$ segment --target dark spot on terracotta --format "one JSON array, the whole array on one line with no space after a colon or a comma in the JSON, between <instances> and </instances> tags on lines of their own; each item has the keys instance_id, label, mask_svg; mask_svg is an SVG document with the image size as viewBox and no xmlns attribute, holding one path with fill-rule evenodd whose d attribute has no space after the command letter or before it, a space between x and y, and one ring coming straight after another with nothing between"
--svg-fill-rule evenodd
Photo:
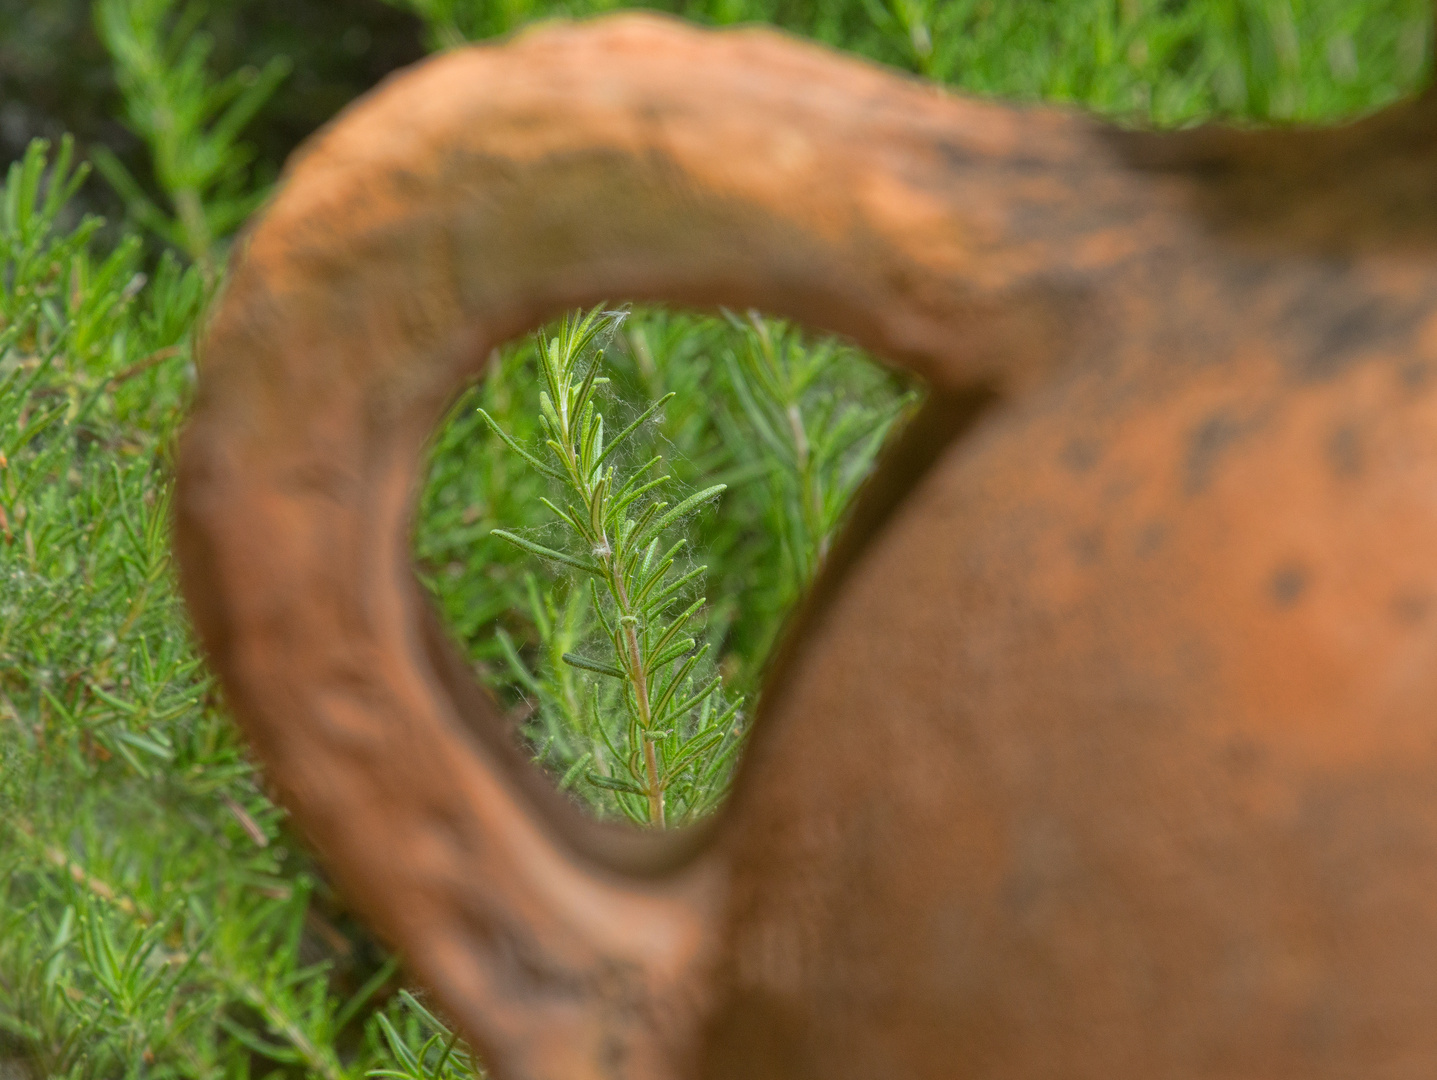
<instances>
[{"instance_id":1,"label":"dark spot on terracotta","mask_svg":"<svg viewBox=\"0 0 1437 1080\"><path fill-rule=\"evenodd\" d=\"M1049 154L1027 152L1017 148L1003 161L1002 168L1005 172L1019 177L1032 176L1064 176L1072 183L1078 183L1091 179L1091 168L1084 163L1073 162L1065 168ZM991 168L991 158L985 158L985 165ZM1060 201L1052 198L1053 203ZM1131 218L1131 206L1128 211Z\"/></svg>"},{"instance_id":2,"label":"dark spot on terracotta","mask_svg":"<svg viewBox=\"0 0 1437 1080\"><path fill-rule=\"evenodd\" d=\"M1433 612L1435 599L1432 592L1417 588L1397 592L1391 602L1391 611L1396 621L1405 625L1413 625L1421 622Z\"/></svg>"},{"instance_id":3,"label":"dark spot on terracotta","mask_svg":"<svg viewBox=\"0 0 1437 1080\"><path fill-rule=\"evenodd\" d=\"M1190 496L1202 493L1208 486L1219 459L1238 439L1245 431L1246 425L1224 409L1210 415L1193 429L1188 437L1184 484L1185 493Z\"/></svg>"},{"instance_id":4,"label":"dark spot on terracotta","mask_svg":"<svg viewBox=\"0 0 1437 1080\"><path fill-rule=\"evenodd\" d=\"M1305 592L1309 583L1309 575L1305 568L1296 564L1286 564L1275 569L1269 581L1269 590L1275 604L1282 610L1294 605Z\"/></svg>"},{"instance_id":5,"label":"dark spot on terracotta","mask_svg":"<svg viewBox=\"0 0 1437 1080\"><path fill-rule=\"evenodd\" d=\"M1404 366L1401 370L1400 375L1404 388L1415 391L1423 388L1428 382L1430 378L1430 366L1424 362L1414 361Z\"/></svg>"},{"instance_id":6,"label":"dark spot on terracotta","mask_svg":"<svg viewBox=\"0 0 1437 1080\"><path fill-rule=\"evenodd\" d=\"M1069 541L1069 546L1079 565L1090 566L1097 562L1101 557L1104 545L1102 533L1097 528L1072 535Z\"/></svg>"},{"instance_id":7,"label":"dark spot on terracotta","mask_svg":"<svg viewBox=\"0 0 1437 1080\"><path fill-rule=\"evenodd\" d=\"M1160 550L1165 543L1168 535L1168 526L1163 521L1152 521L1143 526L1138 534L1134 551L1140 557L1145 558L1150 557Z\"/></svg>"},{"instance_id":8,"label":"dark spot on terracotta","mask_svg":"<svg viewBox=\"0 0 1437 1080\"><path fill-rule=\"evenodd\" d=\"M1356 354L1390 333L1389 320L1383 302L1375 299L1363 299L1324 318L1318 317L1316 348L1303 365L1303 372L1309 379L1324 380L1340 374L1355 358Z\"/></svg>"},{"instance_id":9,"label":"dark spot on terracotta","mask_svg":"<svg viewBox=\"0 0 1437 1080\"><path fill-rule=\"evenodd\" d=\"M1337 477L1347 479L1353 478L1361 474L1363 467L1363 451L1359 429L1354 424L1343 424L1332 430L1326 442L1326 456L1332 471Z\"/></svg>"},{"instance_id":10,"label":"dark spot on terracotta","mask_svg":"<svg viewBox=\"0 0 1437 1080\"><path fill-rule=\"evenodd\" d=\"M1342 374L1354 362L1378 352L1400 355L1403 345L1410 345L1420 323L1430 315L1430 303L1424 299L1404 300L1371 290L1371 284L1347 256L1332 256L1310 267L1308 279L1288 303L1282 321L1297 348L1291 359L1297 375L1307 381L1327 381Z\"/></svg>"},{"instance_id":11,"label":"dark spot on terracotta","mask_svg":"<svg viewBox=\"0 0 1437 1080\"><path fill-rule=\"evenodd\" d=\"M1403 309L1382 298L1366 298L1337 303L1332 310L1324 312L1320 301L1310 314L1313 322L1313 349L1300 362L1300 374L1308 380L1323 381L1336 377L1364 355L1378 349L1389 352L1412 337L1417 327L1419 312L1414 309Z\"/></svg>"},{"instance_id":12,"label":"dark spot on terracotta","mask_svg":"<svg viewBox=\"0 0 1437 1080\"><path fill-rule=\"evenodd\" d=\"M416 172L408 170L396 170L390 174L390 182L396 191L405 196L416 196L421 194L426 190L427 181Z\"/></svg>"},{"instance_id":13,"label":"dark spot on terracotta","mask_svg":"<svg viewBox=\"0 0 1437 1080\"><path fill-rule=\"evenodd\" d=\"M1256 773L1266 760L1268 756L1264 747L1248 739L1242 738L1233 738L1222 748L1222 757L1229 770L1239 778L1247 778Z\"/></svg>"},{"instance_id":14,"label":"dark spot on terracotta","mask_svg":"<svg viewBox=\"0 0 1437 1080\"><path fill-rule=\"evenodd\" d=\"M976 154L971 148L960 144L944 140L937 140L934 144L934 148L944 161L947 166L961 170L970 170L977 164L988 165L988 159L984 156Z\"/></svg>"},{"instance_id":15,"label":"dark spot on terracotta","mask_svg":"<svg viewBox=\"0 0 1437 1080\"><path fill-rule=\"evenodd\" d=\"M1074 438L1067 443L1060 455L1060 461L1072 472L1080 474L1089 471L1097 462L1101 454L1101 447L1092 440L1081 438Z\"/></svg>"},{"instance_id":16,"label":"dark spot on terracotta","mask_svg":"<svg viewBox=\"0 0 1437 1080\"><path fill-rule=\"evenodd\" d=\"M1245 255L1234 258L1225 268L1225 278L1227 285L1240 295L1249 294L1266 284L1274 274L1274 259Z\"/></svg>"}]
</instances>

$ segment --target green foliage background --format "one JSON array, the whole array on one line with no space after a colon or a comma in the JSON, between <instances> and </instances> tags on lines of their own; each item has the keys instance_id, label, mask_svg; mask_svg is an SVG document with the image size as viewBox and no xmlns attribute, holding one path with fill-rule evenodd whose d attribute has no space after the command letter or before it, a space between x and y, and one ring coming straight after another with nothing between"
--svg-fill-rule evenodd
<instances>
[{"instance_id":1,"label":"green foliage background","mask_svg":"<svg viewBox=\"0 0 1437 1080\"><path fill-rule=\"evenodd\" d=\"M14 160L0 194L0 1076L472 1076L479 1067L407 986L397 964L352 919L265 793L191 641L168 553L169 454L192 387L195 327L221 275L227 238L297 139L391 67L421 51L505 32L531 19L609 10L608 0L398 0L347 5L243 0L188 7L171 0L0 0L0 145ZM654 6L715 24L762 20L977 93L1081 103L1125 122L1175 124L1213 116L1250 120L1326 119L1374 108L1423 81L1429 64L1431 11L1423 0L673 0ZM846 347L743 312L715 316L639 310L610 341L600 406L613 430L671 392L674 396L627 448L626 468L657 455L683 491L726 483L720 502L688 522L691 548L707 567L699 640L709 643L729 701L751 700L783 616L803 589L890 423L899 423L915 392ZM538 502L553 483L503 446L476 411L481 406L524 445L539 443L539 388L531 341L506 350L490 379L466 395L436 439L414 548L423 580L537 757L599 814L623 810L596 774L592 675L561 660L596 640L585 592L557 567L491 535L497 527L547 544L555 527ZM28 143L28 135L70 129L84 145ZM83 157L101 168L107 182L85 181ZM111 212L108 227L84 214L95 206Z\"/></svg>"}]
</instances>

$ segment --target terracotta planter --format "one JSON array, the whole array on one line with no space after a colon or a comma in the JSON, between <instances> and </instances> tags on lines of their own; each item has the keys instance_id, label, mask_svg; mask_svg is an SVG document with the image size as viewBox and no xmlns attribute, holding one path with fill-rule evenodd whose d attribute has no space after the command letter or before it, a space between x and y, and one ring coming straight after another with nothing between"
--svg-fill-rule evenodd
<instances>
[{"instance_id":1,"label":"terracotta planter","mask_svg":"<svg viewBox=\"0 0 1437 1080\"><path fill-rule=\"evenodd\" d=\"M503 1080L847 1079L1431 1080L1437 1062L1437 104L1427 97L1335 131L1123 135L1073 113L977 103L768 32L703 33L670 21L628 16L552 27L431 60L392 80L309 142L241 249L203 349L200 398L181 451L176 541L186 597L235 710L287 804L359 907L404 953ZM880 470L775 665L731 804L712 827L668 837L607 830L578 819L508 745L496 710L457 664L411 579L407 547L421 446L448 399L496 345L569 308L608 298L759 307L842 333L928 381L932 401Z\"/></svg>"}]
</instances>

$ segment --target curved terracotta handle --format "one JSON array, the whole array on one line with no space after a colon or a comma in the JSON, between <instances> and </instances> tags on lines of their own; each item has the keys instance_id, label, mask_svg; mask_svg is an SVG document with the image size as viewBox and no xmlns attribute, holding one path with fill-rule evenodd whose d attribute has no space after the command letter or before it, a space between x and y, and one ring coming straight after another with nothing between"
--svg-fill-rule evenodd
<instances>
[{"instance_id":1,"label":"curved terracotta handle","mask_svg":"<svg viewBox=\"0 0 1437 1080\"><path fill-rule=\"evenodd\" d=\"M974 103L768 32L702 33L668 21L630 16L532 32L506 45L448 53L392 80L307 144L242 248L203 347L200 397L180 453L176 542L185 595L234 708L285 803L374 925L401 949L503 1078L669 1077L688 1054L701 1017L726 871L718 855L686 853L667 840L612 841L550 797L505 740L498 715L448 655L410 579L408 541L421 447L451 395L497 345L569 307L614 298L763 307L849 336L943 388L980 384L1014 392L1063 358L1088 277L1105 263L1104 223L1132 213L1131 191L1081 118Z\"/></svg>"}]
</instances>

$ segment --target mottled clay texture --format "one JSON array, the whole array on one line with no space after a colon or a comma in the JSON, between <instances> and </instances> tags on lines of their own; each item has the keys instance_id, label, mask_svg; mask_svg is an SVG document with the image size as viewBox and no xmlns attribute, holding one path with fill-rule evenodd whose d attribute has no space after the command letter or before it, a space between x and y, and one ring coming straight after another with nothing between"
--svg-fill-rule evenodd
<instances>
[{"instance_id":1,"label":"mottled clay texture","mask_svg":"<svg viewBox=\"0 0 1437 1080\"><path fill-rule=\"evenodd\" d=\"M176 537L184 588L209 655L276 788L358 907L405 956L504 1080L1432 1080L1437 1071L1437 105L1428 96L1334 131L1125 135L1069 112L978 103L763 30L715 33L627 15L449 53L393 79L309 142L241 246L203 348L200 399L181 448ZM449 399L497 345L567 308L608 298L764 308L842 334L928 382L932 401L880 470L775 663L731 804L712 827L668 838L606 830L580 819L523 761L417 594L407 555L421 446Z\"/></svg>"}]
</instances>

